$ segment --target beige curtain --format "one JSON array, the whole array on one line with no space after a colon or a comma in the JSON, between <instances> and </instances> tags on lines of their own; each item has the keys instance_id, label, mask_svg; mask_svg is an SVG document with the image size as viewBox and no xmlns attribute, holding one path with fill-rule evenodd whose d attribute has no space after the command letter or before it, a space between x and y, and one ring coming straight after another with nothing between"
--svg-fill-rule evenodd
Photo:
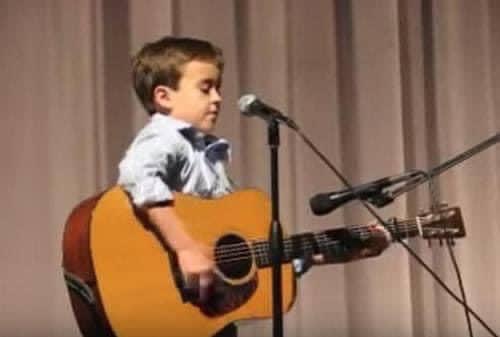
<instances>
[{"instance_id":1,"label":"beige curtain","mask_svg":"<svg viewBox=\"0 0 500 337\"><path fill-rule=\"evenodd\" d=\"M239 184L269 190L266 129L262 121L240 117L235 104L241 94L252 93L289 114L354 184L416 168L427 169L500 131L500 22L500 3L495 0L336 0L218 0L214 1L190 0L0 0L0 104L2 108L0 127L2 206L0 245L0 336L79 336L60 271L63 222L76 202L116 182L117 163L134 134L147 119L130 91L128 59L143 43L167 34L187 35L210 39L224 49L227 62L224 84L225 103L218 131L234 143L232 175ZM395 244L379 258L313 269L299 281L298 300L285 320L285 336L415 337L468 335L463 309L445 293L400 246ZM499 249L500 151L498 145L449 171L438 180L440 200L462 207L468 237L458 242L455 249L470 305L500 334L500 287ZM356 203L323 217L313 217L307 201L315 193L344 188L340 182L293 133L282 129L281 166L282 222L288 232L308 231L370 221L372 217ZM457 282L446 248L414 238L409 243L456 293ZM428 189L422 186L380 211L384 217L407 217L429 206ZM242 324L240 336L272 336L270 320ZM489 334L473 320L475 337Z\"/></svg>"}]
</instances>

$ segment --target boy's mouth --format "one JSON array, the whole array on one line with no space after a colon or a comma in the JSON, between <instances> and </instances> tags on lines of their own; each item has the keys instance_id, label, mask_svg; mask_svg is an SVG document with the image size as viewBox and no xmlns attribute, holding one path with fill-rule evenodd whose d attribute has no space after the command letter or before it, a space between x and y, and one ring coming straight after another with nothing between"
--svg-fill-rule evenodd
<instances>
[{"instance_id":1,"label":"boy's mouth","mask_svg":"<svg viewBox=\"0 0 500 337\"><path fill-rule=\"evenodd\" d=\"M207 116L211 121L215 122L218 116L218 113L216 112L209 112L207 115Z\"/></svg>"}]
</instances>

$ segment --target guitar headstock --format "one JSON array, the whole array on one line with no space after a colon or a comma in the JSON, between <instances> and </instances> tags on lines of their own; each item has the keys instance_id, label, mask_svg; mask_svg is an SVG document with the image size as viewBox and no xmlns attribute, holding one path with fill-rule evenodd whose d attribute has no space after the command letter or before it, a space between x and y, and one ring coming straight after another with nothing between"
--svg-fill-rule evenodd
<instances>
[{"instance_id":1,"label":"guitar headstock","mask_svg":"<svg viewBox=\"0 0 500 337\"><path fill-rule=\"evenodd\" d=\"M442 205L430 211L426 212L421 212L418 217L400 221L393 219L393 223L389 222L388 227L394 239L403 239L415 236L419 236L425 239L451 239L465 237L465 230L461 212L459 207L447 207L446 205Z\"/></svg>"},{"instance_id":2,"label":"guitar headstock","mask_svg":"<svg viewBox=\"0 0 500 337\"><path fill-rule=\"evenodd\" d=\"M440 206L439 208L429 212L423 213L416 217L416 224L420 234L423 238L428 239L460 238L465 237L465 229L461 212L459 207L454 207Z\"/></svg>"}]
</instances>

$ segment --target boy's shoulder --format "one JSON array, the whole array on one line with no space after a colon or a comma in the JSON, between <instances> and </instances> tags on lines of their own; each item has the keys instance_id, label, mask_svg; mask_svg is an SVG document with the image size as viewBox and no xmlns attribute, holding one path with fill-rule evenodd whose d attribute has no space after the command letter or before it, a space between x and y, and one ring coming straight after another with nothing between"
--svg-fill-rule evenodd
<instances>
[{"instance_id":1,"label":"boy's shoulder","mask_svg":"<svg viewBox=\"0 0 500 337\"><path fill-rule=\"evenodd\" d=\"M158 131L167 132L177 131L178 133L180 130L192 128L190 124L184 121L160 113L156 113L151 116L149 121L143 129L150 129Z\"/></svg>"},{"instance_id":2,"label":"boy's shoulder","mask_svg":"<svg viewBox=\"0 0 500 337\"><path fill-rule=\"evenodd\" d=\"M166 136L170 136L182 138L181 133L182 135L183 130L192 128L189 123L173 118L167 115L157 113L152 116L147 124L139 131L138 136L141 135L148 136L146 135Z\"/></svg>"},{"instance_id":3,"label":"boy's shoulder","mask_svg":"<svg viewBox=\"0 0 500 337\"><path fill-rule=\"evenodd\" d=\"M148 144L153 145L175 145L179 146L186 145L186 140L183 134L184 130L191 128L188 123L157 113L152 116L147 124L139 130L135 137L135 138L131 145L131 149L141 144L144 145Z\"/></svg>"}]
</instances>

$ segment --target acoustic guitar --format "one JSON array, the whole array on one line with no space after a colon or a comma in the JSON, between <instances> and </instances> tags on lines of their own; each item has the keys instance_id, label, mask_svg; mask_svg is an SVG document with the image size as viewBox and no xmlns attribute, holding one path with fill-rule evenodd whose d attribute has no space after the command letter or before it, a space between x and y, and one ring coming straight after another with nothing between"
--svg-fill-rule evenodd
<instances>
[{"instance_id":1,"label":"acoustic guitar","mask_svg":"<svg viewBox=\"0 0 500 337\"><path fill-rule=\"evenodd\" d=\"M118 186L84 201L73 210L66 224L63 245L63 267L72 305L80 330L84 336L151 337L210 337L230 323L239 320L272 317L270 252L267 239L271 213L269 201L265 194L256 190L242 190L221 198L208 200L180 194L176 194L174 207L193 237L213 247L216 266L215 270L216 278L210 300L202 305L192 300L193 296L184 286L175 255L162 242L153 228L133 207L127 194ZM342 262L348 249L370 238L370 226L353 226L312 233L296 234L285 238L282 264L283 312L290 310L295 299L295 280L291 262L295 258L309 258L316 254L323 254L327 263ZM437 212L424 214L414 219L390 222L389 229L394 239L417 236L428 238L442 237L457 238L465 236L460 210L456 208L441 208Z\"/></svg>"}]
</instances>

